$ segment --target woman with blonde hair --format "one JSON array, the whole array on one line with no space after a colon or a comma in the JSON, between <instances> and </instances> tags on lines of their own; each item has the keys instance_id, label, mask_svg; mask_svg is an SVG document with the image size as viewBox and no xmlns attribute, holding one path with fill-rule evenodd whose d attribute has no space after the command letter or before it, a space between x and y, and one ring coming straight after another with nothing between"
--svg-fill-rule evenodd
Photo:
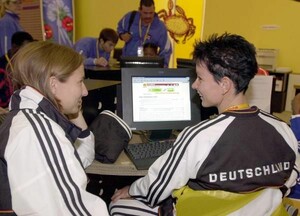
<instances>
[{"instance_id":1,"label":"woman with blonde hair","mask_svg":"<svg viewBox=\"0 0 300 216\"><path fill-rule=\"evenodd\" d=\"M23 29L20 24L19 20L20 20L19 14L21 9L22 1L20 0L0 0L0 56L5 55L10 48L11 50L11 38L14 33L18 31L23 31Z\"/></svg>"},{"instance_id":2,"label":"woman with blonde hair","mask_svg":"<svg viewBox=\"0 0 300 216\"><path fill-rule=\"evenodd\" d=\"M87 177L84 169L91 164L94 158L94 135L89 130L81 112L82 98L88 94L87 90L83 81L84 77L83 57L71 48L53 43L41 41L28 43L13 56L12 64L13 68L12 79L14 85L20 87L12 96L10 104L10 111L0 127L0 211L13 214L24 215L108 215L106 204L101 198L86 191Z\"/></svg>"}]
</instances>

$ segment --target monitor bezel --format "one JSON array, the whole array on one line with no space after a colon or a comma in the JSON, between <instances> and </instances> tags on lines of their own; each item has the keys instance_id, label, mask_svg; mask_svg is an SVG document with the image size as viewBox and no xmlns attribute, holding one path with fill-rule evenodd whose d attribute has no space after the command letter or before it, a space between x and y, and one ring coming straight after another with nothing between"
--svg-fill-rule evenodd
<instances>
[{"instance_id":1,"label":"monitor bezel","mask_svg":"<svg viewBox=\"0 0 300 216\"><path fill-rule=\"evenodd\" d=\"M196 64L194 60L193 59L181 58L176 58L177 69L178 68L191 68L195 70L196 66Z\"/></svg>"},{"instance_id":2,"label":"monitor bezel","mask_svg":"<svg viewBox=\"0 0 300 216\"><path fill-rule=\"evenodd\" d=\"M132 130L169 130L171 129L180 130L188 126L190 126L200 122L201 118L200 105L200 98L196 91L192 88L192 84L196 76L195 72L191 69L187 68L128 68L122 68L121 70L122 82L121 86L122 90L122 116L123 120L127 123ZM171 121L163 122L165 121L149 122L133 122L132 95L132 77L139 77L161 77L165 76L176 77L190 77L190 91L191 109L191 113L192 119L188 121Z\"/></svg>"}]
</instances>

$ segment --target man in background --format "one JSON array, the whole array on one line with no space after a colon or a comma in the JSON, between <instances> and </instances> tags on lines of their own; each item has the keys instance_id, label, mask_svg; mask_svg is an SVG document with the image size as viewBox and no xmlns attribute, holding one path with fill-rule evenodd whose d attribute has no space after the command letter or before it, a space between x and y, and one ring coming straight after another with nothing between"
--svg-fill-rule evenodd
<instances>
[{"instance_id":1,"label":"man in background","mask_svg":"<svg viewBox=\"0 0 300 216\"><path fill-rule=\"evenodd\" d=\"M155 12L155 6L153 0L140 0L139 10L130 12L124 15L122 19L118 23L117 31L121 40L123 40L125 43L122 54L124 56L143 56L143 45L146 43L152 43L158 46L159 50L159 56L164 57L164 67L168 67L171 53L172 55L172 49L170 41L168 37L167 30L163 22L159 18Z\"/></svg>"},{"instance_id":2,"label":"man in background","mask_svg":"<svg viewBox=\"0 0 300 216\"><path fill-rule=\"evenodd\" d=\"M111 51L113 50L118 41L118 35L116 31L110 28L104 28L100 33L98 38L87 37L83 38L76 42L75 46L74 44L74 49L85 57L84 64L85 66L92 65L100 66L104 67L108 66Z\"/></svg>"}]
</instances>

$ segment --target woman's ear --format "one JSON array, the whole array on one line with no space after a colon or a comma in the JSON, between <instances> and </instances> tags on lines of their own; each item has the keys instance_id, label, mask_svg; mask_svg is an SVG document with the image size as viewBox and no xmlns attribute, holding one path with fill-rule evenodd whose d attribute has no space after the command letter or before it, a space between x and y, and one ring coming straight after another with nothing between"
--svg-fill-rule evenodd
<instances>
[{"instance_id":1,"label":"woman's ear","mask_svg":"<svg viewBox=\"0 0 300 216\"><path fill-rule=\"evenodd\" d=\"M220 83L223 93L224 96L228 91L230 91L233 86L233 84L232 80L225 76L225 78L224 76L221 80L221 83Z\"/></svg>"},{"instance_id":2,"label":"woman's ear","mask_svg":"<svg viewBox=\"0 0 300 216\"><path fill-rule=\"evenodd\" d=\"M56 77L55 76L51 76L49 80L49 86L51 91L53 95L56 95L57 89L57 83L58 81Z\"/></svg>"}]
</instances>

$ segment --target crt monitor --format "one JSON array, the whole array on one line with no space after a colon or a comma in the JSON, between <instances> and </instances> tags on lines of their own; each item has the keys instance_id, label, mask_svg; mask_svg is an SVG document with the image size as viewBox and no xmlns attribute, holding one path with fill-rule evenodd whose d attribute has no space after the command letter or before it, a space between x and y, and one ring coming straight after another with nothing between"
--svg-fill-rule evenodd
<instances>
[{"instance_id":1,"label":"crt monitor","mask_svg":"<svg viewBox=\"0 0 300 216\"><path fill-rule=\"evenodd\" d=\"M122 48L114 48L113 57L115 59L118 61L120 61L122 54Z\"/></svg>"},{"instance_id":2,"label":"crt monitor","mask_svg":"<svg viewBox=\"0 0 300 216\"><path fill-rule=\"evenodd\" d=\"M178 68L190 68L195 69L196 67L196 65L194 61L195 60L183 58L178 58L176 59L177 67Z\"/></svg>"},{"instance_id":3,"label":"crt monitor","mask_svg":"<svg viewBox=\"0 0 300 216\"><path fill-rule=\"evenodd\" d=\"M193 125L199 122L201 118L199 109L200 103L199 95L191 87L192 84L195 78L195 72L191 69L151 68L121 68L122 82L122 117L132 130L159 130L182 129L187 126Z\"/></svg>"},{"instance_id":4,"label":"crt monitor","mask_svg":"<svg viewBox=\"0 0 300 216\"><path fill-rule=\"evenodd\" d=\"M123 68L131 68L135 67L140 68L140 67L147 68L163 68L164 66L164 58L159 56L147 57L129 56L121 56L120 59L120 67Z\"/></svg>"}]
</instances>

